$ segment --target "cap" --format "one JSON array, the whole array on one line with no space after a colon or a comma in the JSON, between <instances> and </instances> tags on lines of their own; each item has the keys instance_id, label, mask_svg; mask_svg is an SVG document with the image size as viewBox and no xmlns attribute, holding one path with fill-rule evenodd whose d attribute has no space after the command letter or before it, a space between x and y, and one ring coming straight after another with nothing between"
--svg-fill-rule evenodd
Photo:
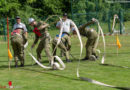
<instances>
[{"instance_id":1,"label":"cap","mask_svg":"<svg viewBox=\"0 0 130 90\"><path fill-rule=\"evenodd\" d=\"M64 13L63 16L67 16L67 13Z\"/></svg>"},{"instance_id":2,"label":"cap","mask_svg":"<svg viewBox=\"0 0 130 90\"><path fill-rule=\"evenodd\" d=\"M28 19L29 23L30 24L35 21L33 18L30 18Z\"/></svg>"},{"instance_id":3,"label":"cap","mask_svg":"<svg viewBox=\"0 0 130 90\"><path fill-rule=\"evenodd\" d=\"M20 17L18 16L16 16L16 19L20 19Z\"/></svg>"}]
</instances>

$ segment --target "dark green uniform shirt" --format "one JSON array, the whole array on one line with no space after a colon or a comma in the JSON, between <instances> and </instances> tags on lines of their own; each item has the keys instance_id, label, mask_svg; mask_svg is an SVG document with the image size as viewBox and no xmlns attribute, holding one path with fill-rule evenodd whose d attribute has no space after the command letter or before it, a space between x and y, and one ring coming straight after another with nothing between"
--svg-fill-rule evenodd
<instances>
[{"instance_id":1,"label":"dark green uniform shirt","mask_svg":"<svg viewBox=\"0 0 130 90\"><path fill-rule=\"evenodd\" d=\"M89 29L85 27L90 25L96 22L92 21L91 21L87 23L83 25L78 28L81 35L85 36L89 39L93 39L97 37L98 36L96 31L94 29L90 28Z\"/></svg>"},{"instance_id":2,"label":"dark green uniform shirt","mask_svg":"<svg viewBox=\"0 0 130 90\"><path fill-rule=\"evenodd\" d=\"M23 30L21 29L16 29L18 30L13 30L15 31L11 32L11 38L15 38L15 39L19 38L23 39L26 38L26 37Z\"/></svg>"},{"instance_id":3,"label":"dark green uniform shirt","mask_svg":"<svg viewBox=\"0 0 130 90\"><path fill-rule=\"evenodd\" d=\"M87 38L92 39L96 38L98 36L96 31L94 29L90 28L89 29L85 28L86 29L80 30L80 34L87 37Z\"/></svg>"},{"instance_id":4,"label":"dark green uniform shirt","mask_svg":"<svg viewBox=\"0 0 130 90\"><path fill-rule=\"evenodd\" d=\"M40 31L41 35L42 36L37 36L39 35L35 34L35 39L34 44L36 44L38 42L39 38L41 39L46 37L50 35L49 34L47 28L42 28L43 24L44 25L43 21L39 21L37 24L37 25L34 26L35 29L35 27Z\"/></svg>"}]
</instances>

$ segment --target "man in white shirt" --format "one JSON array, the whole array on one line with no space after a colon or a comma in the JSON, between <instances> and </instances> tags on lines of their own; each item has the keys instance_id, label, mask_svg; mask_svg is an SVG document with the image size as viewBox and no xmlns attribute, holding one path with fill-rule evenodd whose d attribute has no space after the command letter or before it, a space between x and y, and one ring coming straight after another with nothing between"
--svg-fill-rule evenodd
<instances>
[{"instance_id":1,"label":"man in white shirt","mask_svg":"<svg viewBox=\"0 0 130 90\"><path fill-rule=\"evenodd\" d=\"M64 33L66 38L67 37L68 38L67 42L64 43L68 51L70 51L71 46L70 35L71 27L75 26L73 25L73 21L67 18L67 13L64 13L63 16L62 21L60 21L56 24L56 28L60 29L62 24L63 24L63 35ZM67 62L71 62L69 59Z\"/></svg>"},{"instance_id":2,"label":"man in white shirt","mask_svg":"<svg viewBox=\"0 0 130 90\"><path fill-rule=\"evenodd\" d=\"M59 30L61 27L62 22L63 24L63 33L70 34L70 30L72 30L69 28L73 27L73 21L67 18L67 13L64 13L63 16L62 21L63 22L59 21L56 26Z\"/></svg>"},{"instance_id":3,"label":"man in white shirt","mask_svg":"<svg viewBox=\"0 0 130 90\"><path fill-rule=\"evenodd\" d=\"M25 24L23 23L21 23L21 19L18 15L16 18L16 22L18 23L14 24L13 29L13 30L18 29L23 29L25 33L26 37L27 35L27 29Z\"/></svg>"},{"instance_id":4,"label":"man in white shirt","mask_svg":"<svg viewBox=\"0 0 130 90\"><path fill-rule=\"evenodd\" d=\"M26 25L23 23L21 23L21 18L18 16L16 16L16 22L13 27L13 31L17 29L22 29L24 32L24 38L23 36L24 40L24 45L27 41L27 34L28 36Z\"/></svg>"}]
</instances>

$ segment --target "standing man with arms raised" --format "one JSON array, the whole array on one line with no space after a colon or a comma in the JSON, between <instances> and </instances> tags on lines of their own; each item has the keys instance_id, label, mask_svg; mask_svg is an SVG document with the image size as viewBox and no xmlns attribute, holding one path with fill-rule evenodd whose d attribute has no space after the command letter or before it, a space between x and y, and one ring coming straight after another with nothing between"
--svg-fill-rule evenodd
<instances>
[{"instance_id":1,"label":"standing man with arms raised","mask_svg":"<svg viewBox=\"0 0 130 90\"><path fill-rule=\"evenodd\" d=\"M35 35L35 39L32 45L32 48L36 45L39 39L40 39L39 45L38 46L36 50L37 54L37 57L38 61L41 61L41 53L43 49L45 49L46 57L47 55L50 64L51 64L51 60L53 59L50 49L50 40L51 38L48 32L47 26L48 28L49 24L44 23L43 21L38 21L40 22L35 21L33 18L29 18L29 24L34 27L33 33L34 31Z\"/></svg>"},{"instance_id":2,"label":"standing man with arms raised","mask_svg":"<svg viewBox=\"0 0 130 90\"><path fill-rule=\"evenodd\" d=\"M13 30L11 33L11 43L13 50L14 53L15 67L19 66L18 65L18 60L22 61L21 62L21 67L25 66L24 65L24 58L25 60L24 55L24 45L27 41L27 30L25 24L21 23L21 20L19 16L16 17L16 22L18 22L14 25Z\"/></svg>"},{"instance_id":3,"label":"standing man with arms raised","mask_svg":"<svg viewBox=\"0 0 130 90\"><path fill-rule=\"evenodd\" d=\"M66 47L68 52L70 51L71 46L70 33L71 27L73 27L73 21L69 19L68 20L67 13L64 13L63 16L62 21L59 21L56 26L59 30L61 27L62 22L63 24L63 30L64 38L66 38L67 39L65 43L64 43ZM71 62L68 58L67 62Z\"/></svg>"}]
</instances>

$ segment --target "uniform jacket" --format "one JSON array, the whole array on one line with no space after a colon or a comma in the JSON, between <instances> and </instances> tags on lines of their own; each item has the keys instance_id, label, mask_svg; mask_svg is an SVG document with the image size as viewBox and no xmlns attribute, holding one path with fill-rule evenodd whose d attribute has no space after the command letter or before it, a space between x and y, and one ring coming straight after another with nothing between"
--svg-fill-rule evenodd
<instances>
[{"instance_id":1,"label":"uniform jacket","mask_svg":"<svg viewBox=\"0 0 130 90\"><path fill-rule=\"evenodd\" d=\"M37 28L40 34L41 35L37 35L35 32L35 37L34 44L36 44L38 42L39 38L42 39L48 37L49 37L48 29L46 28L42 28L43 24L44 25L43 21L41 21L37 22L37 24L33 27L36 28Z\"/></svg>"}]
</instances>

